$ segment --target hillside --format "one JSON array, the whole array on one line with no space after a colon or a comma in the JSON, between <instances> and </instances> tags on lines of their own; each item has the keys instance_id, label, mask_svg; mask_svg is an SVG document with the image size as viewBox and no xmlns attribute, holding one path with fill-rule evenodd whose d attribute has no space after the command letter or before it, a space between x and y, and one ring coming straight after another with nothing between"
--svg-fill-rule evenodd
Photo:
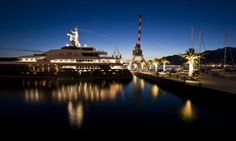
<instances>
[{"instance_id":1,"label":"hillside","mask_svg":"<svg viewBox=\"0 0 236 141\"><path fill-rule=\"evenodd\" d=\"M203 57L204 56L201 60L201 63L204 64L218 64L222 63L223 65L224 59L224 52L225 48L219 48L221 49L212 50L208 50L202 53ZM227 59L227 64L233 64L232 61L231 56L232 56L234 64L236 63L236 48L232 47L227 47L227 52L226 57L227 55L226 61ZM171 64L176 65L180 65L187 61L178 55L174 55L172 56L166 56L165 58L171 62Z\"/></svg>"}]
</instances>

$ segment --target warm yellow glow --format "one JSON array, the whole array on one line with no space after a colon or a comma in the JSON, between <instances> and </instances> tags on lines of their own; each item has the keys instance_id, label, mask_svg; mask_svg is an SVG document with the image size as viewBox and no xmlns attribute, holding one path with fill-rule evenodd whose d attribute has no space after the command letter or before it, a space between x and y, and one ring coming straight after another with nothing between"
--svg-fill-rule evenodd
<instances>
[{"instance_id":1,"label":"warm yellow glow","mask_svg":"<svg viewBox=\"0 0 236 141\"><path fill-rule=\"evenodd\" d=\"M44 72L45 70L44 64L42 64L41 68L41 72Z\"/></svg>"},{"instance_id":2,"label":"warm yellow glow","mask_svg":"<svg viewBox=\"0 0 236 141\"><path fill-rule=\"evenodd\" d=\"M192 121L196 118L196 114L193 109L192 106L191 101L189 100L187 100L184 106L181 111L181 116L184 121Z\"/></svg>"},{"instance_id":3,"label":"warm yellow glow","mask_svg":"<svg viewBox=\"0 0 236 141\"><path fill-rule=\"evenodd\" d=\"M144 89L145 83L144 85L144 80L142 79L141 78L140 83L141 89Z\"/></svg>"},{"instance_id":4,"label":"warm yellow glow","mask_svg":"<svg viewBox=\"0 0 236 141\"><path fill-rule=\"evenodd\" d=\"M74 59L54 59L49 61L52 63L75 63L77 61Z\"/></svg>"},{"instance_id":5,"label":"warm yellow glow","mask_svg":"<svg viewBox=\"0 0 236 141\"><path fill-rule=\"evenodd\" d=\"M76 105L73 105L72 102L68 102L67 110L68 112L68 117L71 125L76 126L78 128L80 128L82 126L84 114L83 111L83 105L80 103Z\"/></svg>"},{"instance_id":6,"label":"warm yellow glow","mask_svg":"<svg viewBox=\"0 0 236 141\"><path fill-rule=\"evenodd\" d=\"M55 64L54 68L56 73L59 72L59 68L57 64Z\"/></svg>"},{"instance_id":7,"label":"warm yellow glow","mask_svg":"<svg viewBox=\"0 0 236 141\"><path fill-rule=\"evenodd\" d=\"M197 55L197 54L194 49L195 48L189 48L189 50L187 50L185 54L183 54L179 55L187 60L187 62L186 62L189 66L188 76L191 77L192 77L194 68L194 65L196 65L196 63L199 63L199 59L202 57L199 55Z\"/></svg>"},{"instance_id":8,"label":"warm yellow glow","mask_svg":"<svg viewBox=\"0 0 236 141\"><path fill-rule=\"evenodd\" d=\"M32 66L32 72L35 72L36 71L35 66Z\"/></svg>"},{"instance_id":9,"label":"warm yellow glow","mask_svg":"<svg viewBox=\"0 0 236 141\"><path fill-rule=\"evenodd\" d=\"M42 82L42 86L44 86L45 88L46 84L46 80L43 80Z\"/></svg>"},{"instance_id":10,"label":"warm yellow glow","mask_svg":"<svg viewBox=\"0 0 236 141\"><path fill-rule=\"evenodd\" d=\"M38 89L27 89L24 91L24 95L25 101L29 102L33 102L34 103L35 102L36 103L40 101L41 99L42 101L43 96L42 98L42 94L40 94Z\"/></svg>"},{"instance_id":11,"label":"warm yellow glow","mask_svg":"<svg viewBox=\"0 0 236 141\"><path fill-rule=\"evenodd\" d=\"M80 100L84 100L92 102L96 102L110 100L114 100L119 92L121 92L123 88L123 86L122 84L118 84L112 83L109 87L105 87L97 85L95 85L91 83L84 82L80 82L79 84L63 86L65 85L63 85L52 91L52 96L54 100L58 102L75 101Z\"/></svg>"},{"instance_id":12,"label":"warm yellow glow","mask_svg":"<svg viewBox=\"0 0 236 141\"><path fill-rule=\"evenodd\" d=\"M153 97L153 98L157 98L159 93L159 87L157 85L153 85L151 88L151 93Z\"/></svg>"},{"instance_id":13,"label":"warm yellow glow","mask_svg":"<svg viewBox=\"0 0 236 141\"><path fill-rule=\"evenodd\" d=\"M162 60L161 58L161 61L163 65L163 71L166 71L166 65L170 63L169 61L163 58Z\"/></svg>"},{"instance_id":14,"label":"warm yellow glow","mask_svg":"<svg viewBox=\"0 0 236 141\"><path fill-rule=\"evenodd\" d=\"M37 62L36 58L23 58L22 57L21 62Z\"/></svg>"},{"instance_id":15,"label":"warm yellow glow","mask_svg":"<svg viewBox=\"0 0 236 141\"><path fill-rule=\"evenodd\" d=\"M144 69L144 67L146 64L145 60L144 62L143 60L141 63L141 69Z\"/></svg>"},{"instance_id":16,"label":"warm yellow glow","mask_svg":"<svg viewBox=\"0 0 236 141\"><path fill-rule=\"evenodd\" d=\"M137 82L137 78L134 74L133 79L134 80L132 80L135 86Z\"/></svg>"},{"instance_id":17,"label":"warm yellow glow","mask_svg":"<svg viewBox=\"0 0 236 141\"><path fill-rule=\"evenodd\" d=\"M193 59L191 62L191 60L187 63L189 63L189 69L188 76L191 77L192 77L193 72L194 68L194 64Z\"/></svg>"},{"instance_id":18,"label":"warm yellow glow","mask_svg":"<svg viewBox=\"0 0 236 141\"><path fill-rule=\"evenodd\" d=\"M105 63L116 63L116 59L100 59L100 61L98 62Z\"/></svg>"},{"instance_id":19,"label":"warm yellow glow","mask_svg":"<svg viewBox=\"0 0 236 141\"><path fill-rule=\"evenodd\" d=\"M110 82L108 87L106 82L105 81L101 83L101 85L88 82L79 82L74 84L62 85L59 83L53 84L51 83L55 81L45 80L41 80L39 81L23 81L23 85L27 87L27 85L30 86L35 86L40 87L44 86L48 87L55 86L57 86L52 88L52 96L47 93L42 93L44 92L37 88L33 89L26 89L24 92L24 98L26 102L31 102L36 103L40 102L44 100L49 100L51 99L55 102L63 103L68 103L67 108L68 114L68 118L71 124L72 125L77 127L80 128L83 122L84 112L84 107L83 103L96 103L104 101L111 101L115 100L118 94L122 94L123 92L123 84L114 82Z\"/></svg>"},{"instance_id":20,"label":"warm yellow glow","mask_svg":"<svg viewBox=\"0 0 236 141\"><path fill-rule=\"evenodd\" d=\"M62 66L62 68L65 68L76 69L76 66Z\"/></svg>"}]
</instances>

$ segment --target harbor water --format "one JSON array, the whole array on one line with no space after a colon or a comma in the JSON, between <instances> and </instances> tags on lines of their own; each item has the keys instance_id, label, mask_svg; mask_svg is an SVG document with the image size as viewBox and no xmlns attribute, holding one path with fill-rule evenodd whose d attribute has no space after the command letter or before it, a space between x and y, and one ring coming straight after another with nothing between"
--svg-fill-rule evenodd
<instances>
[{"instance_id":1,"label":"harbor water","mask_svg":"<svg viewBox=\"0 0 236 141\"><path fill-rule=\"evenodd\" d=\"M118 130L122 131L126 130L139 131L149 130L156 131L176 131L197 130L201 131L203 129L210 130L215 129L218 131L223 131L228 130L233 132L236 128L236 119L228 118L230 115L224 116L212 111L208 108L195 103L190 99L186 99L161 88L157 85L136 77L128 81L82 80L71 80L49 79L32 80L28 79L12 80L1 80L0 99L0 125L1 131L8 133L38 131L42 134L46 131L56 131L64 133L81 134L90 132Z\"/></svg>"}]
</instances>

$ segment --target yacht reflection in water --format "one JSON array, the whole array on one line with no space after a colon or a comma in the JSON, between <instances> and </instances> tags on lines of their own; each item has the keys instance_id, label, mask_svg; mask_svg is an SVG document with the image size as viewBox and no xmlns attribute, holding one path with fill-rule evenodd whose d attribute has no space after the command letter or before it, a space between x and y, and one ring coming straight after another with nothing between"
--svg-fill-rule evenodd
<instances>
[{"instance_id":1,"label":"yacht reflection in water","mask_svg":"<svg viewBox=\"0 0 236 141\"><path fill-rule=\"evenodd\" d=\"M24 92L24 97L26 102L35 102L36 103L42 100L43 98L43 94L41 94L37 88L35 89L26 89Z\"/></svg>"},{"instance_id":2,"label":"yacht reflection in water","mask_svg":"<svg viewBox=\"0 0 236 141\"><path fill-rule=\"evenodd\" d=\"M58 87L52 91L53 100L55 100L58 102L77 101L79 100L80 101L95 102L93 103L104 101L110 101L115 100L116 97L118 93L122 92L123 88L123 85L119 83L106 82L104 81L100 84L96 84L89 82L80 82L76 84L70 85L63 85L59 87Z\"/></svg>"},{"instance_id":3,"label":"yacht reflection in water","mask_svg":"<svg viewBox=\"0 0 236 141\"><path fill-rule=\"evenodd\" d=\"M31 103L37 103L41 102L52 101L56 102L60 104L67 104L68 119L71 125L79 128L82 126L85 106L102 102L114 101L118 95L123 94L124 83L120 83L113 81L100 81L96 82L92 81L66 81L66 82L59 80L41 80L39 81L29 81L23 82L23 87L27 87L24 91L24 98L26 102Z\"/></svg>"},{"instance_id":4,"label":"yacht reflection in water","mask_svg":"<svg viewBox=\"0 0 236 141\"><path fill-rule=\"evenodd\" d=\"M73 105L73 103L72 102L68 102L67 110L68 112L68 116L70 123L73 126L77 126L75 127L80 128L82 125L84 113L82 112L84 112L83 109L83 105L84 104L80 103Z\"/></svg>"}]
</instances>

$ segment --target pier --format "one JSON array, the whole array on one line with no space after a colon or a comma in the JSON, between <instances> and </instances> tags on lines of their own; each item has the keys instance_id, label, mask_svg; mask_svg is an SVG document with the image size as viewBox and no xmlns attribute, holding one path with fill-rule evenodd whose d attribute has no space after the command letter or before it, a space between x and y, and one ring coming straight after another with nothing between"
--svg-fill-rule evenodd
<instances>
[{"instance_id":1,"label":"pier","mask_svg":"<svg viewBox=\"0 0 236 141\"><path fill-rule=\"evenodd\" d=\"M230 89L233 92L233 87L236 85L231 85L227 88L221 89L224 85L228 85L227 83L234 82L229 80L222 81L223 85L219 86L218 87L220 80L214 81L209 79L205 82L204 80L207 80L207 77L201 77L204 79L200 81L188 80L183 80L179 79L169 76L165 76L161 75L157 76L156 74L144 72L133 72L134 75L145 80L158 85L161 88L169 91L181 98L186 100L187 99L191 100L195 104L205 108L219 116L224 117L231 119L235 118L236 116L233 112L236 105L235 101L236 97L236 93L232 93L230 93ZM225 89L229 91L229 92L224 91ZM201 82L200 84L199 86L199 82Z\"/></svg>"},{"instance_id":2,"label":"pier","mask_svg":"<svg viewBox=\"0 0 236 141\"><path fill-rule=\"evenodd\" d=\"M160 74L158 77L156 73L150 72L133 72L133 74L138 76L142 78L144 78L159 84L163 84L165 82L173 84L173 83L187 87L203 89L208 89L217 92L217 93L234 94L236 95L236 89L233 87L236 85L236 81L232 79L223 78L219 77L215 77L207 74L202 74L192 79L191 80L180 76L179 74L179 76L176 74Z\"/></svg>"}]
</instances>

